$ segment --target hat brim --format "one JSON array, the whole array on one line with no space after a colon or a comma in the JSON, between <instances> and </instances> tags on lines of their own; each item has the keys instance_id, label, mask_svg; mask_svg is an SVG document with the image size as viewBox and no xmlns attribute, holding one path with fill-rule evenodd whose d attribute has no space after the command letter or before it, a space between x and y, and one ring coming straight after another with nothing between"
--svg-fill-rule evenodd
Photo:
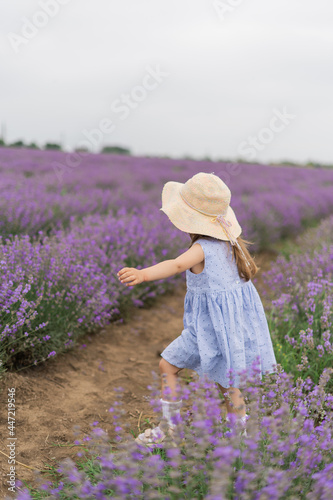
<instances>
[{"instance_id":1,"label":"hat brim","mask_svg":"<svg viewBox=\"0 0 333 500\"><path fill-rule=\"evenodd\" d=\"M187 205L181 196L180 191L185 184L173 181L169 181L164 186L162 192L162 208L159 209L164 212L175 226L180 230L187 233L205 235L210 236L225 241L230 241L222 227L218 222L212 222L213 216L204 215ZM242 230L232 209L229 204L225 218L232 225L228 228L235 239L241 234Z\"/></svg>"}]
</instances>

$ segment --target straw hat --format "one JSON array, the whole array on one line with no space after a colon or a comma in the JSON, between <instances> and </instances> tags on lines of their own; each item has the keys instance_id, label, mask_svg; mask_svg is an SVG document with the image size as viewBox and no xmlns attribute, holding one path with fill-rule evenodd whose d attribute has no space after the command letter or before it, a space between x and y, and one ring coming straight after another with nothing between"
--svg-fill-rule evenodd
<instances>
[{"instance_id":1,"label":"straw hat","mask_svg":"<svg viewBox=\"0 0 333 500\"><path fill-rule=\"evenodd\" d=\"M162 195L162 206L161 210L167 215L172 223L180 230L188 233L204 235L210 236L222 240L229 241L234 245L238 246L236 238L240 235L242 230L230 205L231 193L226 184L217 175L200 172L184 183L171 181L166 183L163 188Z\"/></svg>"}]
</instances>

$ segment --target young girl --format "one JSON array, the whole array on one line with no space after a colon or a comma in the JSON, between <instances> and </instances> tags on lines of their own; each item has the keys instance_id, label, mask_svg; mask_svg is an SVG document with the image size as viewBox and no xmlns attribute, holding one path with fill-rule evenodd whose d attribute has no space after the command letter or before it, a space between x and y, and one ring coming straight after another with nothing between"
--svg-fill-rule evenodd
<instances>
[{"instance_id":1,"label":"young girl","mask_svg":"<svg viewBox=\"0 0 333 500\"><path fill-rule=\"evenodd\" d=\"M175 402L178 372L184 368L189 368L217 383L223 394L229 390L231 403L226 399L227 413L237 413L238 422L244 425L248 417L243 398L239 389L239 375L235 374L233 387L228 387L228 370L233 369L234 373L250 367L255 357L260 356L262 374L275 372L276 361L264 309L257 291L251 280L258 270L246 247L248 242L240 238L241 228L230 205L231 192L224 182L214 174L198 173L185 183L167 182L162 191L162 210L177 228L191 236L191 248L175 259L167 260L141 270L125 267L118 272L118 279L129 287L146 281L159 280L186 271L187 292L184 303L184 331L161 354L162 358L159 365L162 378L161 398L163 415L167 420L171 433L174 426L171 418L180 412L182 400ZM139 435L136 441L142 443L160 442L166 436L158 426ZM166 384L171 390L169 397L165 396Z\"/></svg>"}]
</instances>

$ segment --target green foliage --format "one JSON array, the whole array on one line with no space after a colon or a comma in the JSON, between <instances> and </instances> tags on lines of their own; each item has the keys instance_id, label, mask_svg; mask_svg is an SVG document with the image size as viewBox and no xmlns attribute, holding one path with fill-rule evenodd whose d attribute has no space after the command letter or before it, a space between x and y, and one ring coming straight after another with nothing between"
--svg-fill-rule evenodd
<instances>
[{"instance_id":1,"label":"green foliage","mask_svg":"<svg viewBox=\"0 0 333 500\"><path fill-rule=\"evenodd\" d=\"M22 140L18 140L20 141L17 141L13 143L9 144L9 147L25 147L25 145L23 141Z\"/></svg>"},{"instance_id":2,"label":"green foliage","mask_svg":"<svg viewBox=\"0 0 333 500\"><path fill-rule=\"evenodd\" d=\"M61 145L60 145L56 143L46 143L44 147L44 149L49 150L61 150L61 148L62 150Z\"/></svg>"},{"instance_id":3,"label":"green foliage","mask_svg":"<svg viewBox=\"0 0 333 500\"><path fill-rule=\"evenodd\" d=\"M130 149L119 146L104 146L102 150L101 149L101 153L114 154L118 154L129 155L131 154Z\"/></svg>"},{"instance_id":4,"label":"green foliage","mask_svg":"<svg viewBox=\"0 0 333 500\"><path fill-rule=\"evenodd\" d=\"M300 376L304 381L309 377L314 383L318 383L323 370L333 365L332 328L333 317L332 306L332 267L331 262L332 248L332 234L333 218L329 217L316 227L312 227L312 221L308 221L309 229L289 243L285 243L281 249L279 257L271 270L262 276L267 286L266 296L268 320L277 362L281 364L285 371L293 375L295 382ZM333 391L333 379L332 376L327 385L329 391Z\"/></svg>"}]
</instances>

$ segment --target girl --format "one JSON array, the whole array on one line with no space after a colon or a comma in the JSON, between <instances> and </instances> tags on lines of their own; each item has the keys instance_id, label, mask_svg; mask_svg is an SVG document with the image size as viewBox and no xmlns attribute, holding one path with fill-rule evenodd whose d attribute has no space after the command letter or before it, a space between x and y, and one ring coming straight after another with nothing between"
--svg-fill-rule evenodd
<instances>
[{"instance_id":1,"label":"girl","mask_svg":"<svg viewBox=\"0 0 333 500\"><path fill-rule=\"evenodd\" d=\"M146 281L159 280L186 271L187 290L184 303L184 331L161 354L162 358L159 365L162 378L161 398L163 415L167 420L169 433L174 427L172 417L179 414L182 400L175 402L178 372L184 368L189 368L217 383L223 394L230 388L230 401L226 399L227 413L237 413L238 422L244 425L248 417L243 398L239 389L239 374L235 375L233 387L228 387L228 372L231 368L236 372L249 368L255 357L260 356L261 374L275 372L276 361L264 309L257 291L250 279L259 271L246 246L248 242L240 238L241 228L230 205L231 194L229 188L218 176L201 172L195 175L185 183L167 182L162 191L162 210L177 228L191 236L191 248L175 259L167 260L141 270L125 267L118 272L118 279L129 287ZM159 442L165 438L165 434L158 426L139 435L136 441L140 443L150 443ZM166 384L170 389L169 397L164 396Z\"/></svg>"}]
</instances>

